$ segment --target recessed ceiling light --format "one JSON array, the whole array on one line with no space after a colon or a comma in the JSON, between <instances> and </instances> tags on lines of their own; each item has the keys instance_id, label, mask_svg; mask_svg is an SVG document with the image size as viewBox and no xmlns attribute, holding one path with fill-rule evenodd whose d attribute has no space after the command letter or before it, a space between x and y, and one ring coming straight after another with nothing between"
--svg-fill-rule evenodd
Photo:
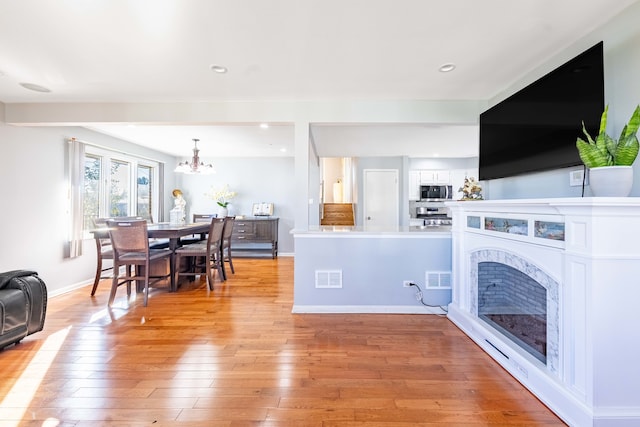
<instances>
[{"instance_id":1,"label":"recessed ceiling light","mask_svg":"<svg viewBox=\"0 0 640 427\"><path fill-rule=\"evenodd\" d=\"M445 63L439 67L439 71L442 72L448 72L453 71L456 67L456 65L452 63Z\"/></svg>"},{"instance_id":2,"label":"recessed ceiling light","mask_svg":"<svg viewBox=\"0 0 640 427\"><path fill-rule=\"evenodd\" d=\"M269 124L267 123L261 123L260 126L262 129L267 129L269 128Z\"/></svg>"},{"instance_id":3,"label":"recessed ceiling light","mask_svg":"<svg viewBox=\"0 0 640 427\"><path fill-rule=\"evenodd\" d=\"M287 152L287 149L286 148L282 148L281 147L280 152Z\"/></svg>"},{"instance_id":4,"label":"recessed ceiling light","mask_svg":"<svg viewBox=\"0 0 640 427\"><path fill-rule=\"evenodd\" d=\"M212 64L211 66L210 64L210 69L215 72L218 73L222 74L227 72L228 71L226 67L218 65Z\"/></svg>"},{"instance_id":5,"label":"recessed ceiling light","mask_svg":"<svg viewBox=\"0 0 640 427\"><path fill-rule=\"evenodd\" d=\"M51 92L51 90L45 87L36 84L30 83L25 83L23 82L18 84L22 85L21 86L29 90L46 93Z\"/></svg>"}]
</instances>

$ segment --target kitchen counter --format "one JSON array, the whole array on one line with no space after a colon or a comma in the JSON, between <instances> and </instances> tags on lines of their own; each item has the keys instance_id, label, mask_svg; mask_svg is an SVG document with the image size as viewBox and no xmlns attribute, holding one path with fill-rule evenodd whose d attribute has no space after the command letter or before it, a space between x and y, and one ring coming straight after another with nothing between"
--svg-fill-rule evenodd
<instances>
[{"instance_id":1,"label":"kitchen counter","mask_svg":"<svg viewBox=\"0 0 640 427\"><path fill-rule=\"evenodd\" d=\"M451 236L451 225L443 225L441 226L405 226L374 228L370 228L358 226L322 226L312 227L308 230L292 230L293 235L307 235L332 234L336 235L341 234L352 234L376 236L387 235L437 235L437 234Z\"/></svg>"}]
</instances>

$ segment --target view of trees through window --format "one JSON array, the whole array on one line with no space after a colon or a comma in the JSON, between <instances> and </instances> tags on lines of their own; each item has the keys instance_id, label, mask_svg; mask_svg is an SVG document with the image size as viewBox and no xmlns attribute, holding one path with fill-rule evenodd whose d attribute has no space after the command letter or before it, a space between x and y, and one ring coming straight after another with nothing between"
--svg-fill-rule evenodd
<instances>
[{"instance_id":1,"label":"view of trees through window","mask_svg":"<svg viewBox=\"0 0 640 427\"><path fill-rule=\"evenodd\" d=\"M153 170L150 166L138 165L137 182L137 215L150 219L152 218L151 212L152 200L152 189L151 187L153 179Z\"/></svg>"},{"instance_id":2,"label":"view of trees through window","mask_svg":"<svg viewBox=\"0 0 640 427\"><path fill-rule=\"evenodd\" d=\"M110 170L110 182L108 199L109 213L109 217L118 217L131 215L129 211L130 166L129 163L119 160L112 160Z\"/></svg>"},{"instance_id":3,"label":"view of trees through window","mask_svg":"<svg viewBox=\"0 0 640 427\"><path fill-rule=\"evenodd\" d=\"M87 152L85 156L84 169L84 210L83 225L85 230L94 229L94 219L102 217L140 216L151 220L154 207L153 198L155 181L154 176L155 170L153 165L141 164L136 159L124 160L119 157L112 157L103 153L91 153Z\"/></svg>"}]
</instances>

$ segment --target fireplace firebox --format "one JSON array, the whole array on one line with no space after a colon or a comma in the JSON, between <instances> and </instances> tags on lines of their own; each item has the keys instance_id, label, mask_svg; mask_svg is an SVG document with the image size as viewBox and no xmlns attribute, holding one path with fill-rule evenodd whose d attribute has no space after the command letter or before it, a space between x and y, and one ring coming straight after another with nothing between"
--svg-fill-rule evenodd
<instances>
[{"instance_id":1,"label":"fireplace firebox","mask_svg":"<svg viewBox=\"0 0 640 427\"><path fill-rule=\"evenodd\" d=\"M510 266L495 262L480 262L478 266L478 317L507 337L537 359L546 364L547 346L547 294L546 289L533 279L522 272Z\"/></svg>"}]
</instances>

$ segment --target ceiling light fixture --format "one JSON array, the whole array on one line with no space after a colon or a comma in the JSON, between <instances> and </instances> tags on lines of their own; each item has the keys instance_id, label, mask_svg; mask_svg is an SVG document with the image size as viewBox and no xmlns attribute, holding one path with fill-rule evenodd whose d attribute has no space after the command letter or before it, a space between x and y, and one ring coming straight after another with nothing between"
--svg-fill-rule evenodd
<instances>
[{"instance_id":1,"label":"ceiling light fixture","mask_svg":"<svg viewBox=\"0 0 640 427\"><path fill-rule=\"evenodd\" d=\"M213 64L209 66L211 70L217 73L223 74L227 72L228 70L226 67L218 65Z\"/></svg>"},{"instance_id":2,"label":"ceiling light fixture","mask_svg":"<svg viewBox=\"0 0 640 427\"><path fill-rule=\"evenodd\" d=\"M264 129L268 129L269 128L269 124L267 123L261 123L260 126L260 128Z\"/></svg>"},{"instance_id":3,"label":"ceiling light fixture","mask_svg":"<svg viewBox=\"0 0 640 427\"><path fill-rule=\"evenodd\" d=\"M199 160L199 150L197 147L197 143L200 139L193 139L194 143L192 162L187 161L179 163L174 172L189 174L211 174L216 172L212 164L205 164Z\"/></svg>"},{"instance_id":4,"label":"ceiling light fixture","mask_svg":"<svg viewBox=\"0 0 640 427\"><path fill-rule=\"evenodd\" d=\"M52 91L48 88L36 84L24 82L20 82L19 85L29 90L45 93L51 92Z\"/></svg>"},{"instance_id":5,"label":"ceiling light fixture","mask_svg":"<svg viewBox=\"0 0 640 427\"><path fill-rule=\"evenodd\" d=\"M445 63L439 67L439 71L444 73L453 71L456 67L456 65L452 63Z\"/></svg>"}]
</instances>

